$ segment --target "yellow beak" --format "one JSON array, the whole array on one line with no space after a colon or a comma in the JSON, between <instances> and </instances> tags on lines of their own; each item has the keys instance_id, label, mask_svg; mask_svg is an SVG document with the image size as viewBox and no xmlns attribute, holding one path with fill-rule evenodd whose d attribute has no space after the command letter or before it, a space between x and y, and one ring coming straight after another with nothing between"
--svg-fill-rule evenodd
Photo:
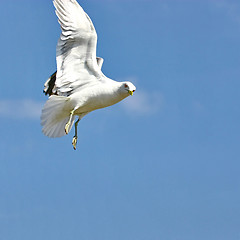
<instances>
[{"instance_id":1,"label":"yellow beak","mask_svg":"<svg viewBox=\"0 0 240 240\"><path fill-rule=\"evenodd\" d=\"M130 91L129 89L129 93L132 97L133 94L133 91Z\"/></svg>"}]
</instances>

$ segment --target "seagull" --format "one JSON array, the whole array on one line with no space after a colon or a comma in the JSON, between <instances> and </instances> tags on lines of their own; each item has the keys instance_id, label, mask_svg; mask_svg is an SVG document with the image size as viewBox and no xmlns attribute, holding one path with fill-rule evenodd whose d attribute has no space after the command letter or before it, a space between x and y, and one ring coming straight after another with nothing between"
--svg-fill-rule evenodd
<instances>
[{"instance_id":1,"label":"seagull","mask_svg":"<svg viewBox=\"0 0 240 240\"><path fill-rule=\"evenodd\" d=\"M130 82L117 82L105 76L102 71L103 58L96 57L97 39L97 34L93 24L90 18L76 0L54 0L55 11L62 31L56 47L56 53L57 71L48 79L44 85L44 93L49 96L42 110L41 119L42 130L43 134L51 138L61 137L68 134L75 123L75 134L72 141L73 148L76 150L77 141L78 137L77 133L77 129L79 121L90 112L116 104L127 97L132 95L137 88Z\"/></svg>"}]
</instances>

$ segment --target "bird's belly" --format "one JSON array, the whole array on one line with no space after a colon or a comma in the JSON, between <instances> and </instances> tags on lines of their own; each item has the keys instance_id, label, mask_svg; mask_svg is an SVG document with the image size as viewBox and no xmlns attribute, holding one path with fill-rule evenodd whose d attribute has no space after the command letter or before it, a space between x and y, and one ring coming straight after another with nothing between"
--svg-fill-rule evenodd
<instances>
[{"instance_id":1,"label":"bird's belly","mask_svg":"<svg viewBox=\"0 0 240 240\"><path fill-rule=\"evenodd\" d=\"M83 103L77 102L80 103L79 106L75 112L77 114L81 114L86 112L90 112L95 110L107 107L115 104L122 100L124 98L122 98L117 95L113 95L109 96L108 94L100 94L102 95L92 96L87 98L86 101L82 102ZM82 100L82 97L81 98Z\"/></svg>"}]
</instances>

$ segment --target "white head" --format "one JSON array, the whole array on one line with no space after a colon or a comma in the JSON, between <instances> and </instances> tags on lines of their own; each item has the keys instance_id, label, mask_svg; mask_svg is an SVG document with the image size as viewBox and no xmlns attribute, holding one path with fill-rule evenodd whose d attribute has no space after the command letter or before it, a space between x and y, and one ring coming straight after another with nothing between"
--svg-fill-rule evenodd
<instances>
[{"instance_id":1,"label":"white head","mask_svg":"<svg viewBox=\"0 0 240 240\"><path fill-rule=\"evenodd\" d=\"M122 90L132 96L136 89L136 87L130 82L123 82L122 85Z\"/></svg>"}]
</instances>

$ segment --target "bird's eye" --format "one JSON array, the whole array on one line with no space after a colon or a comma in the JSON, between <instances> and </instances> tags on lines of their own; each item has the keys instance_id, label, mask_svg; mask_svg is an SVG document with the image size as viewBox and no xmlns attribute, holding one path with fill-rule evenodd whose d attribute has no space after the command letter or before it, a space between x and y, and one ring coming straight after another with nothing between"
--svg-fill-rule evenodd
<instances>
[{"instance_id":1,"label":"bird's eye","mask_svg":"<svg viewBox=\"0 0 240 240\"><path fill-rule=\"evenodd\" d=\"M126 88L128 88L128 85L126 84L123 86Z\"/></svg>"}]
</instances>

